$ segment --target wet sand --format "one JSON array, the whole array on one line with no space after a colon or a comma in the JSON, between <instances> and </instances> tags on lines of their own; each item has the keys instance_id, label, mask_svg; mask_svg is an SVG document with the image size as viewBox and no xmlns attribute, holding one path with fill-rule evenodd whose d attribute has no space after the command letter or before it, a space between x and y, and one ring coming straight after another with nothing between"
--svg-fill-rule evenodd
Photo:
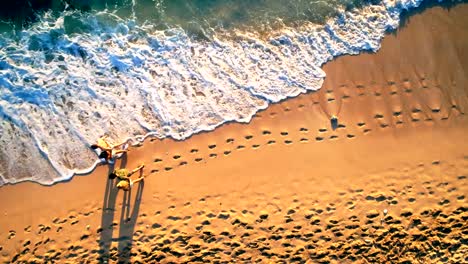
<instances>
[{"instance_id":1,"label":"wet sand","mask_svg":"<svg viewBox=\"0 0 468 264\"><path fill-rule=\"evenodd\" d=\"M116 162L115 166L133 168L144 162L145 184L136 184L130 193L115 190L115 183L107 180L108 167L100 167L90 175L76 177L69 182L47 187L32 183L0 187L1 210L0 227L0 262L16 262L97 263L101 262L164 263L205 262L309 262L345 262L457 263L468 262L467 228L468 158L467 113L468 107L468 15L468 4L461 4L449 9L434 7L410 16L400 30L386 37L378 53L342 57L324 66L327 76L324 86L319 92L306 94L272 106L261 112L248 124L228 124L212 132L196 135L182 142L167 140L148 140L142 147L132 148L126 157ZM332 115L339 117L337 125L329 122Z\"/></svg>"}]
</instances>

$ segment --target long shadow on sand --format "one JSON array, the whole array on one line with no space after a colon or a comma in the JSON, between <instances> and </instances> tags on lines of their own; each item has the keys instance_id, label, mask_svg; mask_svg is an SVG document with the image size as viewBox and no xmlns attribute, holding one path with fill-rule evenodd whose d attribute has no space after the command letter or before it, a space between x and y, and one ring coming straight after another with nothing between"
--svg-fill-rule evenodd
<instances>
[{"instance_id":1,"label":"long shadow on sand","mask_svg":"<svg viewBox=\"0 0 468 264\"><path fill-rule=\"evenodd\" d=\"M109 259L110 255L110 247L112 242L113 226L113 221L114 217L115 209L116 198L118 193L118 189L116 185L115 179L110 179L106 176L114 170L114 165L110 163L108 173L105 177L107 182L106 187L104 194L101 223L101 228L100 230L101 234L99 243L100 249L99 251L100 255L99 259L100 263L107 263Z\"/></svg>"},{"instance_id":2,"label":"long shadow on sand","mask_svg":"<svg viewBox=\"0 0 468 264\"><path fill-rule=\"evenodd\" d=\"M133 206L131 205L132 192L131 190L124 192L119 227L120 225L118 238L113 238L114 226L118 225L114 221L114 217L116 210L116 201L119 189L116 186L116 179L109 179L106 174L107 182L103 201L101 225L100 234L101 234L99 244L100 248L98 261L101 263L108 263L111 256L111 246L113 241L118 241L118 263L130 263L130 254L133 241L133 234L139 211L144 185L143 181L138 183L138 187ZM126 168L127 156L125 153L121 160L119 168ZM109 164L108 175L114 170L114 165ZM143 172L140 170L140 178Z\"/></svg>"},{"instance_id":3,"label":"long shadow on sand","mask_svg":"<svg viewBox=\"0 0 468 264\"><path fill-rule=\"evenodd\" d=\"M120 220L120 225L118 241L118 245L119 259L118 263L130 263L131 251L132 246L133 242L133 235L137 219L139 212L144 185L144 181L138 182L138 187L132 209L131 200L132 196L130 191L124 193L124 197L122 206L122 210Z\"/></svg>"}]
</instances>

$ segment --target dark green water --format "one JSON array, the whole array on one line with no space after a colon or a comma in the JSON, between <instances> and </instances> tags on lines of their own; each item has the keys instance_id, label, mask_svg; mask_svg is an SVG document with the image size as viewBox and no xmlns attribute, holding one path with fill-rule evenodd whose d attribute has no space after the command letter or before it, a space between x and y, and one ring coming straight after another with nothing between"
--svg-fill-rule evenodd
<instances>
[{"instance_id":1,"label":"dark green water","mask_svg":"<svg viewBox=\"0 0 468 264\"><path fill-rule=\"evenodd\" d=\"M89 12L94 13L101 12L110 13L122 19L132 19L140 23L150 23L158 28L163 29L175 27L181 27L188 33L196 36L205 35L214 30L230 30L236 28L246 28L265 31L282 24L293 25L306 21L317 23L322 23L329 17L334 16L339 8L352 8L366 3L366 1L358 0L329 0L321 1L291 0L287 1L283 0L99 0L95 1L85 0L19 0L17 1L10 1L1 8L0 15L1 20L0 27L2 31L18 30L27 27L39 19L46 12L50 12L55 16L59 16L65 10L77 10L79 14Z\"/></svg>"}]
</instances>

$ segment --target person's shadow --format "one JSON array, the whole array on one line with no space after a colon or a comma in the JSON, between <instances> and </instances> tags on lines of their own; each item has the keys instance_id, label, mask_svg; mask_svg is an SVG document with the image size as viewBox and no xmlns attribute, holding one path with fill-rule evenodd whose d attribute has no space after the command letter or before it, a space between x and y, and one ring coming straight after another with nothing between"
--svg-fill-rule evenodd
<instances>
[{"instance_id":1,"label":"person's shadow","mask_svg":"<svg viewBox=\"0 0 468 264\"><path fill-rule=\"evenodd\" d=\"M114 164L109 164L109 167L107 175L105 175L106 184L106 188L104 194L102 210L101 226L99 230L100 232L100 238L99 245L100 249L99 251L100 255L99 259L98 259L100 263L108 263L110 255L109 253L112 241L113 227L113 222L115 210L115 205L118 189L116 186L116 179L111 179L107 176L114 171Z\"/></svg>"},{"instance_id":2,"label":"person's shadow","mask_svg":"<svg viewBox=\"0 0 468 264\"><path fill-rule=\"evenodd\" d=\"M132 246L133 242L133 236L135 227L139 212L144 185L144 181L137 182L138 187L132 209L131 200L132 196L131 193L131 189L127 192L124 193L124 196L120 220L120 225L118 241L118 245L119 259L118 263L130 263L131 251ZM140 178L142 175L142 170L140 170Z\"/></svg>"},{"instance_id":3,"label":"person's shadow","mask_svg":"<svg viewBox=\"0 0 468 264\"><path fill-rule=\"evenodd\" d=\"M120 220L119 236L117 239L113 239L113 233L115 224L114 219L116 200L119 189L116 186L117 179L109 179L107 175L114 171L114 165L110 163L108 173L105 178L107 182L104 194L101 222L99 248L100 246L98 262L103 263L108 263L110 258L110 252L112 241L119 241L118 250L119 259L118 263L130 263L130 253L133 240L133 232L137 219L144 186L144 181L141 181L136 184L138 188L132 212L130 215L131 201L131 190L124 192L124 196L122 206L122 210ZM127 156L125 152L121 159L119 168L125 168L127 163ZM144 172L140 169L140 178Z\"/></svg>"}]
</instances>

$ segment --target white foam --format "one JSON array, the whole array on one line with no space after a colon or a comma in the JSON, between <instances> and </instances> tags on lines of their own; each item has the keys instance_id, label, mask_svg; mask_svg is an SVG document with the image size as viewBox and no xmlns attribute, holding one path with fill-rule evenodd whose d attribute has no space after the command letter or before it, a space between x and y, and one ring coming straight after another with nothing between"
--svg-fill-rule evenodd
<instances>
[{"instance_id":1,"label":"white foam","mask_svg":"<svg viewBox=\"0 0 468 264\"><path fill-rule=\"evenodd\" d=\"M397 28L401 10L418 6L421 1L385 1L378 5L365 6L361 9L341 13L323 26L305 25L297 29L285 28L266 42L247 32L237 32L237 38L216 38L211 42L191 40L182 29L159 31L148 25L139 25L104 13L88 14L80 19L95 29L93 33L65 35L64 17L71 14L66 12L58 20L46 15L41 21L22 33L17 42L7 38L0 39L0 114L3 118L1 139L6 142L0 150L5 157L1 161L9 165L2 173L0 184L31 180L45 185L68 179L75 174L87 174L98 164L96 156L88 147L102 134L107 133L117 141L127 138L137 143L149 135L184 139L195 133L210 130L228 121L248 122L255 113L271 103L321 88L325 75L320 66L339 55L359 53L364 50L377 51L385 32ZM21 158L21 153L28 153L27 158ZM109 19L116 25L108 26Z\"/></svg>"}]
</instances>

